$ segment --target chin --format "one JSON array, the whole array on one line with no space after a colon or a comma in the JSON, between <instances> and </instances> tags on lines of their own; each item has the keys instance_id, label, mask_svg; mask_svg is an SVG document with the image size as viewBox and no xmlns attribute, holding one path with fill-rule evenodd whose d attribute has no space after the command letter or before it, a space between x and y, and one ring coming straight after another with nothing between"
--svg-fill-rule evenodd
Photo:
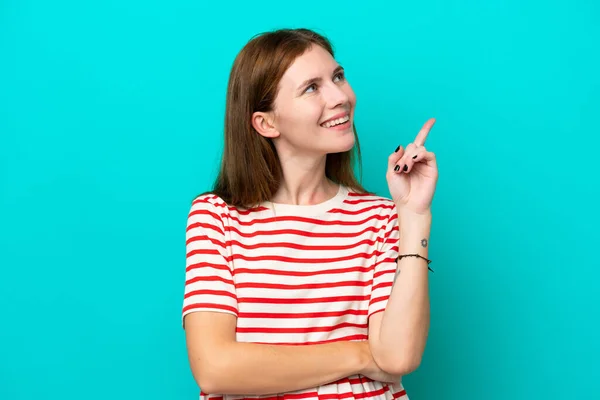
<instances>
[{"instance_id":1,"label":"chin","mask_svg":"<svg viewBox=\"0 0 600 400\"><path fill-rule=\"evenodd\" d=\"M328 151L328 153L341 153L346 152L350 150L354 147L355 142L353 133L352 136L347 140L341 140L337 143L332 146L331 151Z\"/></svg>"}]
</instances>

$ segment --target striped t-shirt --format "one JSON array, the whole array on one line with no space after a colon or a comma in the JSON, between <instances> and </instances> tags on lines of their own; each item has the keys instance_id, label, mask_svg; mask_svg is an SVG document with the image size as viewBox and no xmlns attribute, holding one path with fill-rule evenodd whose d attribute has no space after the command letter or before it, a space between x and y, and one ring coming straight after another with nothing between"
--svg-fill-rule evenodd
<instances>
[{"instance_id":1,"label":"striped t-shirt","mask_svg":"<svg viewBox=\"0 0 600 400\"><path fill-rule=\"evenodd\" d=\"M237 318L237 342L304 345L342 341L363 341L368 339L368 317L385 309L395 275L399 233L396 206L390 199L375 195L357 193L342 185L335 197L316 205L297 205L265 203L255 208L244 210L229 206L218 196L205 193L194 200L189 214L186 235L186 278L182 317L192 312L205 310L234 314ZM200 400L235 400L249 398L320 400L347 399L409 399L401 383L389 384L378 382L361 375L354 375L322 386L271 396L235 396L200 392Z\"/></svg>"}]
</instances>

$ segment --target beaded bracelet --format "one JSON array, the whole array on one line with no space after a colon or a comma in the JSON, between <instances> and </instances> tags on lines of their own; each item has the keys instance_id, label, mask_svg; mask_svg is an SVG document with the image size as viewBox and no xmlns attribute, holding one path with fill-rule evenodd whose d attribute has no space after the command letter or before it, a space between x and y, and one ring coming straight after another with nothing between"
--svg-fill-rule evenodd
<instances>
[{"instance_id":1,"label":"beaded bracelet","mask_svg":"<svg viewBox=\"0 0 600 400\"><path fill-rule=\"evenodd\" d=\"M396 260L397 262L404 257L408 257L411 256L420 258L426 261L428 265L428 270L431 270L429 271L434 272L429 266L429 265L431 262L432 261L418 254L404 254L399 256L398 256Z\"/></svg>"}]
</instances>

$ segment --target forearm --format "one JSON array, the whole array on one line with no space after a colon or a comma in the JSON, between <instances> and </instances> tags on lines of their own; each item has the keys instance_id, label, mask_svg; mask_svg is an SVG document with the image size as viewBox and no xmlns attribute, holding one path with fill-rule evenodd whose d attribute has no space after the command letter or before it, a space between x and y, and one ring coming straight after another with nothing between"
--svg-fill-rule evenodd
<instances>
[{"instance_id":1,"label":"forearm","mask_svg":"<svg viewBox=\"0 0 600 400\"><path fill-rule=\"evenodd\" d=\"M368 360L363 347L369 345L365 342L337 342L325 344L296 346L271 345L235 342L222 347L216 356L217 360L209 362L205 387L199 382L203 392L218 394L233 394L262 395L293 391L322 385L360 372Z\"/></svg>"},{"instance_id":2,"label":"forearm","mask_svg":"<svg viewBox=\"0 0 600 400\"><path fill-rule=\"evenodd\" d=\"M390 297L383 315L378 338L373 349L373 356L383 369L390 373L399 372L406 373L417 368L420 363L424 351L428 333L430 320L430 309L428 289L428 266L426 261L417 257L404 257L398 261L397 273ZM400 215L400 226L399 254L418 254L428 259L429 240L431 223L431 213L425 215Z\"/></svg>"}]
</instances>

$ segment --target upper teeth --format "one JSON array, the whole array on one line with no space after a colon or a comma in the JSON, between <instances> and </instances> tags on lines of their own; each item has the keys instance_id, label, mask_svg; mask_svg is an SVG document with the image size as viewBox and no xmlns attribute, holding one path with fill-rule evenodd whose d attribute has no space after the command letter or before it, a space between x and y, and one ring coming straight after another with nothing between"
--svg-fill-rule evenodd
<instances>
[{"instance_id":1,"label":"upper teeth","mask_svg":"<svg viewBox=\"0 0 600 400\"><path fill-rule=\"evenodd\" d=\"M345 122L349 120L349 116L348 115L344 116L344 117L326 122L322 125L327 128L337 125L338 125Z\"/></svg>"}]
</instances>

